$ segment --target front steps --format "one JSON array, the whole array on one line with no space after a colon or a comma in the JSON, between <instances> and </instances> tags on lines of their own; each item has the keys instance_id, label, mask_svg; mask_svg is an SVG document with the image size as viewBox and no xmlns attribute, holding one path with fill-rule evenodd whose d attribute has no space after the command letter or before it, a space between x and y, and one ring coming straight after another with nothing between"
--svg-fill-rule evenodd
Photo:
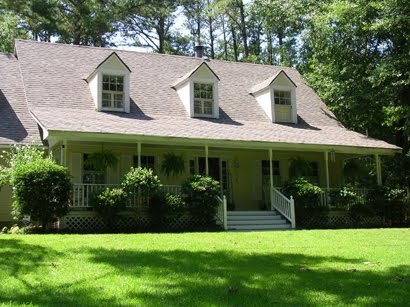
<instances>
[{"instance_id":1,"label":"front steps","mask_svg":"<svg viewBox=\"0 0 410 307\"><path fill-rule=\"evenodd\" d=\"M291 229L291 224L278 213L273 211L227 211L227 230L270 230Z\"/></svg>"}]
</instances>

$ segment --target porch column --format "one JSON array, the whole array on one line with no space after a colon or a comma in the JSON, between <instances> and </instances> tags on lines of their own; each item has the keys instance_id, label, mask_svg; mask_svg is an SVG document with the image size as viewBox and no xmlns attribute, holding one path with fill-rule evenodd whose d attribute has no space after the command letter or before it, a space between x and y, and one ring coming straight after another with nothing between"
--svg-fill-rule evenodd
<instances>
[{"instance_id":1,"label":"porch column","mask_svg":"<svg viewBox=\"0 0 410 307\"><path fill-rule=\"evenodd\" d=\"M381 163L380 156L377 154L375 154L376 171L377 179L377 185L381 186L382 184L382 178L381 167Z\"/></svg>"},{"instance_id":2,"label":"porch column","mask_svg":"<svg viewBox=\"0 0 410 307\"><path fill-rule=\"evenodd\" d=\"M138 163L138 167L141 167L141 142L139 142L137 143L137 147L138 161L137 161Z\"/></svg>"},{"instance_id":3,"label":"porch column","mask_svg":"<svg viewBox=\"0 0 410 307\"><path fill-rule=\"evenodd\" d=\"M270 190L270 197L271 205L272 207L273 193L273 166L272 162L273 156L272 149L269 149L269 164L270 170L269 168L270 180L270 187L269 192Z\"/></svg>"},{"instance_id":4,"label":"porch column","mask_svg":"<svg viewBox=\"0 0 410 307\"><path fill-rule=\"evenodd\" d=\"M62 167L63 166L67 166L67 140L63 140L61 147L61 154L60 152L61 156L60 157Z\"/></svg>"},{"instance_id":5,"label":"porch column","mask_svg":"<svg viewBox=\"0 0 410 307\"><path fill-rule=\"evenodd\" d=\"M329 157L329 153L330 152L326 151L324 153L325 162L326 178L326 188L328 189L330 188L330 184L329 167L329 163L328 159Z\"/></svg>"},{"instance_id":6,"label":"porch column","mask_svg":"<svg viewBox=\"0 0 410 307\"><path fill-rule=\"evenodd\" d=\"M205 145L205 172L206 176L209 176L209 172L208 157L208 145Z\"/></svg>"}]
</instances>

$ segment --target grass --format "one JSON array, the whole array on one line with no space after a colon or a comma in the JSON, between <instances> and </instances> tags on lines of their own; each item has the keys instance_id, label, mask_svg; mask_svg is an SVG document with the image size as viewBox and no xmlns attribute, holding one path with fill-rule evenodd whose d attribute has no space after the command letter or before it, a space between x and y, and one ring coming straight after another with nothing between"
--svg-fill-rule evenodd
<instances>
[{"instance_id":1,"label":"grass","mask_svg":"<svg viewBox=\"0 0 410 307\"><path fill-rule=\"evenodd\" d=\"M0 235L0 304L7 306L23 305L38 306L256 306L288 305L309 306L410 306L410 229L375 229L371 230L336 230L228 233L145 234L93 235Z\"/></svg>"}]
</instances>

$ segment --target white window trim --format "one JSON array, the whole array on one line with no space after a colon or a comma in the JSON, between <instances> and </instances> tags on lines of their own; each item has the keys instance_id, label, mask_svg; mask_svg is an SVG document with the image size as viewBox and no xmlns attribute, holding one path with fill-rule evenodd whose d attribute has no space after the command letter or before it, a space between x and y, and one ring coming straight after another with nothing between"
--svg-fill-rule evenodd
<instances>
[{"instance_id":1,"label":"white window trim","mask_svg":"<svg viewBox=\"0 0 410 307\"><path fill-rule=\"evenodd\" d=\"M286 91L290 92L291 96L291 105L292 119L290 123L297 123L297 117L296 96L296 92L295 87L291 86L276 85L272 84L270 91L271 98L272 112L272 122L277 122L276 120L275 111L275 101L274 94L275 90L278 91Z\"/></svg>"},{"instance_id":2,"label":"white window trim","mask_svg":"<svg viewBox=\"0 0 410 307\"><path fill-rule=\"evenodd\" d=\"M190 115L191 117L200 118L219 118L219 110L218 89L218 80L214 80L217 78L208 79L202 78L191 78L190 81L190 111L191 109ZM194 84L196 83L205 84L209 84L213 86L213 95L212 114L196 114L194 110L194 99L195 101L194 92Z\"/></svg>"},{"instance_id":3,"label":"white window trim","mask_svg":"<svg viewBox=\"0 0 410 307\"><path fill-rule=\"evenodd\" d=\"M110 111L123 112L130 113L130 105L129 82L129 72L122 70L117 70L105 68L101 68L97 73L98 91L98 96L97 111ZM103 75L108 75L121 76L124 78L123 97L123 108L119 108L105 107L102 106L103 84Z\"/></svg>"}]
</instances>

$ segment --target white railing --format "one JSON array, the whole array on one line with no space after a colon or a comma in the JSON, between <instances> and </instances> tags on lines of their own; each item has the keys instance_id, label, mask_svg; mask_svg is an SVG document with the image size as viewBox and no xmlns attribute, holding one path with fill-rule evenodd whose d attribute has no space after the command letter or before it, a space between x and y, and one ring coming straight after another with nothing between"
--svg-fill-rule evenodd
<instances>
[{"instance_id":1,"label":"white railing","mask_svg":"<svg viewBox=\"0 0 410 307\"><path fill-rule=\"evenodd\" d=\"M174 194L181 194L181 186L179 185L162 185L162 187L161 187L164 192Z\"/></svg>"},{"instance_id":2,"label":"white railing","mask_svg":"<svg viewBox=\"0 0 410 307\"><path fill-rule=\"evenodd\" d=\"M73 190L72 201L70 207L79 209L80 208L91 208L89 201L92 195L97 192L109 187L109 188L120 187L120 184L73 184ZM180 194L181 190L180 186L176 185L164 185L160 188L167 193ZM127 207L134 207L137 202L133 197L128 205L127 203Z\"/></svg>"},{"instance_id":3,"label":"white railing","mask_svg":"<svg viewBox=\"0 0 410 307\"><path fill-rule=\"evenodd\" d=\"M91 196L95 193L104 189L108 187L117 187L120 185L116 184L74 184L73 187L73 195L72 200L71 207L76 208L84 208L91 207L89 203L89 200Z\"/></svg>"},{"instance_id":4,"label":"white railing","mask_svg":"<svg viewBox=\"0 0 410 307\"><path fill-rule=\"evenodd\" d=\"M218 200L219 204L217 214L217 218L221 223L223 226L224 230L227 230L227 202L226 197L224 194L222 198L218 196Z\"/></svg>"},{"instance_id":5,"label":"white railing","mask_svg":"<svg viewBox=\"0 0 410 307\"><path fill-rule=\"evenodd\" d=\"M349 204L339 205L341 204L336 204L332 198L332 194L340 192L340 188L322 188L322 192L320 196L320 204L322 207L326 207L332 209L342 207L345 209L349 209L349 206L357 204L364 204L366 200L367 192L368 194L369 189L363 188L359 188L349 189L357 195L357 197L356 201Z\"/></svg>"},{"instance_id":6,"label":"white railing","mask_svg":"<svg viewBox=\"0 0 410 307\"><path fill-rule=\"evenodd\" d=\"M286 218L291 224L292 228L295 228L296 226L294 201L292 195L289 200L286 196L285 196L277 189L273 187L272 189L271 198L271 210L276 210Z\"/></svg>"}]
</instances>

